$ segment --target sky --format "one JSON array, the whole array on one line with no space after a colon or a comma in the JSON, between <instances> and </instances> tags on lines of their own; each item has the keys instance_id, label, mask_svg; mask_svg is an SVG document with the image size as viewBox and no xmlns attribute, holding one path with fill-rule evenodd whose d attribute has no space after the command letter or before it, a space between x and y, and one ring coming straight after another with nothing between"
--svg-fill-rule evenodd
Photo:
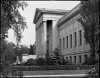
<instances>
[{"instance_id":1,"label":"sky","mask_svg":"<svg viewBox=\"0 0 100 78\"><path fill-rule=\"evenodd\" d=\"M35 24L33 22L34 17L36 9L36 8L40 8L55 9L70 10L76 6L78 4L79 4L80 1L24 1L29 5L25 8L23 9L25 10L21 10L20 8L20 12L21 14L25 19L25 21L27 25L27 27L22 34L23 37L20 44L27 46L29 46L33 44L34 44L34 43L36 40L35 35L36 37ZM7 37L8 42L11 42L16 43L15 36L14 37L14 32L11 28L8 32L8 39Z\"/></svg>"}]
</instances>

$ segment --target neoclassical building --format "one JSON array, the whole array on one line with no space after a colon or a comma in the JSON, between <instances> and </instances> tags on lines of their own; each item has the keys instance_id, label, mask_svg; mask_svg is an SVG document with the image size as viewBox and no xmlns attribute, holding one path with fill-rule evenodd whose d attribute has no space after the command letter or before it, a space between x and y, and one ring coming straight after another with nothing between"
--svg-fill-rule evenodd
<instances>
[{"instance_id":1,"label":"neoclassical building","mask_svg":"<svg viewBox=\"0 0 100 78\"><path fill-rule=\"evenodd\" d=\"M70 11L62 10L56 10L40 9L36 9L35 17L34 18L34 22L36 25L36 54L40 57L45 57L45 55L48 51L50 55L52 55L54 50L56 49L54 48L59 48L61 52L61 53L64 57L65 60L68 60L72 62L72 63L79 64L83 63L87 58L89 55L89 51L90 47L88 43L86 43L84 36L84 31L83 27L79 21L78 20L80 17L81 19L80 10L80 6L82 5L78 4L77 6Z\"/></svg>"},{"instance_id":2,"label":"neoclassical building","mask_svg":"<svg viewBox=\"0 0 100 78\"><path fill-rule=\"evenodd\" d=\"M58 32L57 29L58 29L56 25L58 21L66 12L65 10L52 10L48 9L50 10L46 9L42 8L42 9L37 8L36 11L34 19L34 21L33 21L36 25L36 53L38 56L39 57L44 57L44 59L46 54L48 51L51 56L53 54L53 50L58 46L57 43Z\"/></svg>"},{"instance_id":3,"label":"neoclassical building","mask_svg":"<svg viewBox=\"0 0 100 78\"><path fill-rule=\"evenodd\" d=\"M74 8L68 13L66 14L62 17L61 17L57 23L58 31L59 32L58 36L59 42L58 40L59 46L59 47L61 51L62 54L66 60L69 60L73 63L77 64L81 64L86 60L87 60L88 55L89 57L89 51L90 47L88 43L86 43L86 41L84 37L84 30L82 25L78 20L80 17L81 19L80 10L81 4L78 5Z\"/></svg>"}]
</instances>

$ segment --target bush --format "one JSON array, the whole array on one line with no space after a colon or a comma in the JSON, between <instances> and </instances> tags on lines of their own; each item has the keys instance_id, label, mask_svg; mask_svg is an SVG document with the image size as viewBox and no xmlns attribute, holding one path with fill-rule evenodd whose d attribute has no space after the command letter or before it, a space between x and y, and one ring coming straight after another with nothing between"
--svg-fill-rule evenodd
<instances>
[{"instance_id":1,"label":"bush","mask_svg":"<svg viewBox=\"0 0 100 78\"><path fill-rule=\"evenodd\" d=\"M97 63L96 59L92 58L94 57L90 57L82 64L85 65L95 65Z\"/></svg>"},{"instance_id":2,"label":"bush","mask_svg":"<svg viewBox=\"0 0 100 78\"><path fill-rule=\"evenodd\" d=\"M46 60L46 64L49 65L55 65L56 64L56 60L55 60L51 58L50 58Z\"/></svg>"},{"instance_id":3,"label":"bush","mask_svg":"<svg viewBox=\"0 0 100 78\"><path fill-rule=\"evenodd\" d=\"M42 58L38 58L36 61L36 64L39 65L45 65L46 63L46 59Z\"/></svg>"},{"instance_id":4,"label":"bush","mask_svg":"<svg viewBox=\"0 0 100 78\"><path fill-rule=\"evenodd\" d=\"M28 59L26 63L23 65L36 65L36 60L35 60L31 58L29 59Z\"/></svg>"}]
</instances>

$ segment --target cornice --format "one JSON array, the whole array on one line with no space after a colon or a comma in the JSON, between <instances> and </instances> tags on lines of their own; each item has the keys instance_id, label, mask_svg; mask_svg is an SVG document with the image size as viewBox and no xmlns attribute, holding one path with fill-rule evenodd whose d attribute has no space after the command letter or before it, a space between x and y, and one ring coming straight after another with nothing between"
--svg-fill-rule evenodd
<instances>
[{"instance_id":1,"label":"cornice","mask_svg":"<svg viewBox=\"0 0 100 78\"><path fill-rule=\"evenodd\" d=\"M42 9L36 8L35 16L33 22L36 23L43 13L44 14L52 14L59 15L63 15L68 11L64 10L53 10L41 8Z\"/></svg>"},{"instance_id":2,"label":"cornice","mask_svg":"<svg viewBox=\"0 0 100 78\"><path fill-rule=\"evenodd\" d=\"M81 4L78 4L77 6L72 9L69 13L66 13L62 18L61 17L57 23L58 28L59 27L66 22L72 18L79 13L80 13Z\"/></svg>"}]
</instances>

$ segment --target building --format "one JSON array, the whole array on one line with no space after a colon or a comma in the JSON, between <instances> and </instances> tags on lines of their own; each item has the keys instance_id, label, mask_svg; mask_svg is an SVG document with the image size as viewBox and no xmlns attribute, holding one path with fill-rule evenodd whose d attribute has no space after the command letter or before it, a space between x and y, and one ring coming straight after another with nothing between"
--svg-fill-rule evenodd
<instances>
[{"instance_id":1,"label":"building","mask_svg":"<svg viewBox=\"0 0 100 78\"><path fill-rule=\"evenodd\" d=\"M70 11L58 10L52 10L40 9L36 9L36 13L35 15L34 22L36 25L36 52L38 56L45 57L45 55L48 51L50 55L52 55L54 50L56 49L54 48L59 48L61 51L61 53L64 57L64 59L76 64L80 64L84 62L88 57L89 55L89 51L90 47L88 43L86 43L86 41L84 37L84 30L82 26L78 21L79 18L81 18L80 12L80 8L81 4L78 4L77 6Z\"/></svg>"},{"instance_id":2,"label":"building","mask_svg":"<svg viewBox=\"0 0 100 78\"><path fill-rule=\"evenodd\" d=\"M86 43L86 41L84 37L84 30L81 24L78 20L80 18L81 18L80 12L80 8L81 4L78 5L74 8L68 13L64 15L64 16L60 18L57 24L58 28L59 35L58 36L59 41L58 44L59 42L59 47L61 50L61 52L65 59L68 60L73 63L77 64L81 64L86 60L87 60L88 55L89 57L89 51L90 47L88 43Z\"/></svg>"},{"instance_id":3,"label":"building","mask_svg":"<svg viewBox=\"0 0 100 78\"><path fill-rule=\"evenodd\" d=\"M42 8L42 9L37 8L36 11L34 19L34 21L33 21L36 25L36 55L37 53L38 57L42 57L45 58L46 53L49 52L49 55L52 55L53 54L53 50L57 47L57 37L58 33L56 24L57 22L66 12L65 10L52 10L48 9L50 10L46 9Z\"/></svg>"}]
</instances>

